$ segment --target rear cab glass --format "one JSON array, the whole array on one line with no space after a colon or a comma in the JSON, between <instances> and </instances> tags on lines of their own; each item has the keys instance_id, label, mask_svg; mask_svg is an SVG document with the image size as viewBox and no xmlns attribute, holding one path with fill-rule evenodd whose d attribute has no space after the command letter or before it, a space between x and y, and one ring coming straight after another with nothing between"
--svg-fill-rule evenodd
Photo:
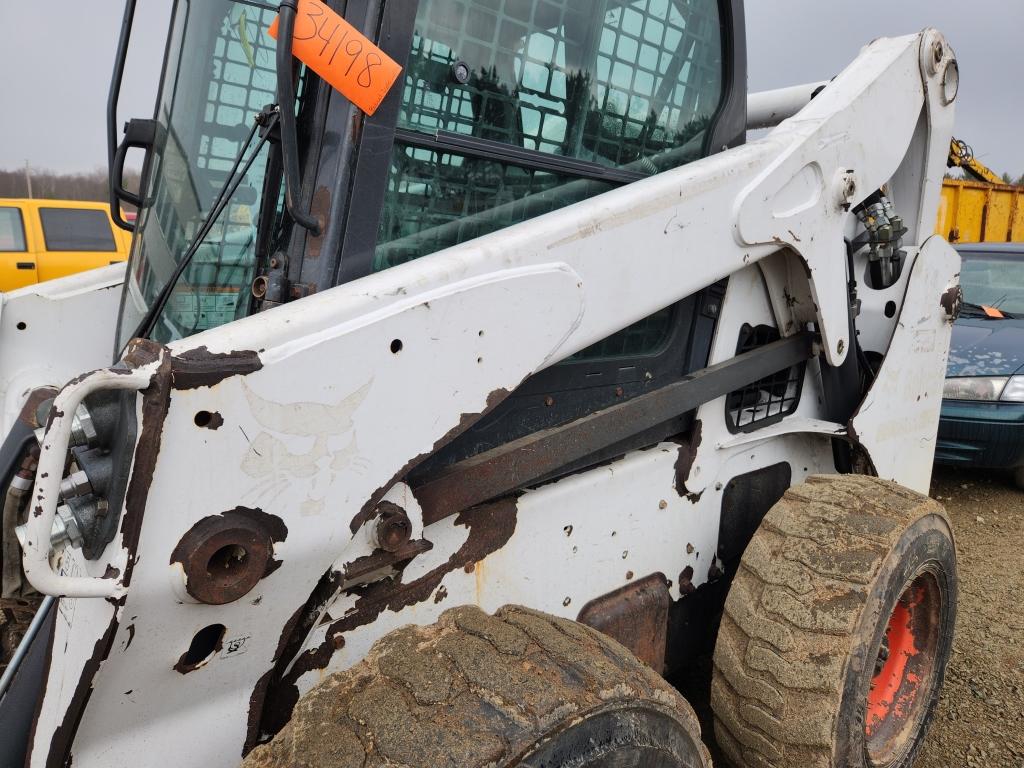
<instances>
[{"instance_id":1,"label":"rear cab glass","mask_svg":"<svg viewBox=\"0 0 1024 768\"><path fill-rule=\"evenodd\" d=\"M39 213L46 251L105 252L115 252L117 248L109 218L105 211L96 209L83 209L48 207L39 207Z\"/></svg>"}]
</instances>

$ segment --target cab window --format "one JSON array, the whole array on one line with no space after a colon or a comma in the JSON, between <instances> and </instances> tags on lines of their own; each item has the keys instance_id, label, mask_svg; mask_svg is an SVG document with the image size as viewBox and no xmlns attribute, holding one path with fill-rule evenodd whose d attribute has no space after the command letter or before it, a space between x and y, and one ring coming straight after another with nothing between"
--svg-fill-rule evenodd
<instances>
[{"instance_id":1,"label":"cab window","mask_svg":"<svg viewBox=\"0 0 1024 768\"><path fill-rule=\"evenodd\" d=\"M721 35L717 0L500 0L472 3L459 0L420 0L417 13L373 267L382 270L554 210L706 155L706 135L723 96ZM670 307L579 354L587 358L654 354L663 347L673 324Z\"/></svg>"},{"instance_id":2,"label":"cab window","mask_svg":"<svg viewBox=\"0 0 1024 768\"><path fill-rule=\"evenodd\" d=\"M41 207L39 211L46 249L50 251L69 251L112 252L117 250L109 219L105 211L96 209L77 209Z\"/></svg>"},{"instance_id":3,"label":"cab window","mask_svg":"<svg viewBox=\"0 0 1024 768\"><path fill-rule=\"evenodd\" d=\"M11 207L0 207L0 252L26 252L26 246L21 213L19 209Z\"/></svg>"}]
</instances>

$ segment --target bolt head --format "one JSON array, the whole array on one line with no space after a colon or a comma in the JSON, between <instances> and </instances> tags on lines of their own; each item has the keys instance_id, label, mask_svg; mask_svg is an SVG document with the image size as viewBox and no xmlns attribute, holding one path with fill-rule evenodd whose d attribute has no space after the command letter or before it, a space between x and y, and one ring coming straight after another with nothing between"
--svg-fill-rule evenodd
<instances>
[{"instance_id":1,"label":"bolt head","mask_svg":"<svg viewBox=\"0 0 1024 768\"><path fill-rule=\"evenodd\" d=\"M381 516L377 525L376 534L378 546L388 552L396 552L410 540L412 529L411 522L403 509L389 502L382 502L379 508Z\"/></svg>"},{"instance_id":2,"label":"bolt head","mask_svg":"<svg viewBox=\"0 0 1024 768\"><path fill-rule=\"evenodd\" d=\"M471 70L467 62L459 60L452 65L452 75L456 82L460 84L464 84L468 82L471 76Z\"/></svg>"}]
</instances>

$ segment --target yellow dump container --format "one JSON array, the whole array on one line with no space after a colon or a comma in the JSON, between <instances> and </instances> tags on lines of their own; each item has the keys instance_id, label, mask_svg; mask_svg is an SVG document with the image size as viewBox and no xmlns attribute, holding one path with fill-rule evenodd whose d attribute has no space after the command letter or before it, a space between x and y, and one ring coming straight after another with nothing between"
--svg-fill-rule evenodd
<instances>
[{"instance_id":1,"label":"yellow dump container","mask_svg":"<svg viewBox=\"0 0 1024 768\"><path fill-rule=\"evenodd\" d=\"M1008 185L997 185L967 180L957 180L945 179L943 185L937 219L936 232L944 236L951 242L1001 242L1024 241L1024 201L1022 197L1023 187Z\"/></svg>"}]
</instances>

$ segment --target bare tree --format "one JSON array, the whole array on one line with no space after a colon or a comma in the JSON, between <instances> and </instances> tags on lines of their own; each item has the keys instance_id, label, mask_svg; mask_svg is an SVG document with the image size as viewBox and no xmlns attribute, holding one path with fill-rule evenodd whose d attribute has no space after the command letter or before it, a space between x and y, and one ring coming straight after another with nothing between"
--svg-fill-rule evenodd
<instances>
[{"instance_id":1,"label":"bare tree","mask_svg":"<svg viewBox=\"0 0 1024 768\"><path fill-rule=\"evenodd\" d=\"M89 173L63 174L45 170L30 170L32 196L36 198L102 201L109 201L108 177L105 169L98 168ZM0 198L24 198L30 196L24 168L14 170L0 169ZM125 185L127 189L137 189L139 182L139 173L125 170Z\"/></svg>"}]
</instances>

